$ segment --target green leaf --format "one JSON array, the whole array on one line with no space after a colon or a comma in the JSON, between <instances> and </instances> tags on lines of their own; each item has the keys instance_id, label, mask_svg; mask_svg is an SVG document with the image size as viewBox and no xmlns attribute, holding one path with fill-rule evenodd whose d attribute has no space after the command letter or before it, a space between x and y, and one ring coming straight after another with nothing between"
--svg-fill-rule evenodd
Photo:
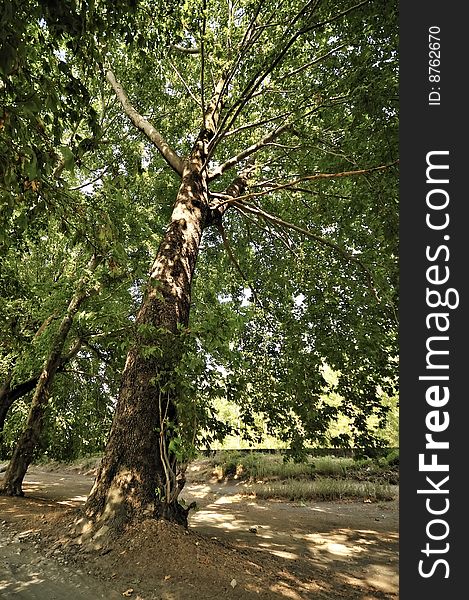
<instances>
[{"instance_id":1,"label":"green leaf","mask_svg":"<svg viewBox=\"0 0 469 600\"><path fill-rule=\"evenodd\" d=\"M62 155L62 156L64 163L64 167L66 170L73 171L75 166L75 158L73 153L69 147L67 146L61 146L59 149Z\"/></svg>"},{"instance_id":2,"label":"green leaf","mask_svg":"<svg viewBox=\"0 0 469 600\"><path fill-rule=\"evenodd\" d=\"M36 179L38 175L38 166L37 157L34 151L31 149L29 153L30 158L29 162L25 166L25 173L29 180L32 181Z\"/></svg>"},{"instance_id":3,"label":"green leaf","mask_svg":"<svg viewBox=\"0 0 469 600\"><path fill-rule=\"evenodd\" d=\"M10 75L16 64L17 58L17 49L7 42L0 48L0 71L3 75L8 76Z\"/></svg>"}]
</instances>

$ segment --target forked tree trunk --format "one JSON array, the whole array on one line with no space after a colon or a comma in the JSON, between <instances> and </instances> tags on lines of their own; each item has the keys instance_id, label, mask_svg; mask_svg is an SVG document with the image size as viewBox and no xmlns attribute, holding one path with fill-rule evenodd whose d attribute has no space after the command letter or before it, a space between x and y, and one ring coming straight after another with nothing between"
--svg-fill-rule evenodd
<instances>
[{"instance_id":1,"label":"forked tree trunk","mask_svg":"<svg viewBox=\"0 0 469 600\"><path fill-rule=\"evenodd\" d=\"M22 485L24 477L33 458L35 448L40 439L43 427L45 411L48 403L49 393L54 377L62 361L62 354L74 317L80 306L90 292L86 276L80 280L75 293L67 308L67 312L62 320L51 350L38 379L33 396L25 427L18 441L7 469L0 490L0 494L15 496L23 496ZM88 265L88 269L94 271L99 261L94 255Z\"/></svg>"},{"instance_id":2,"label":"forked tree trunk","mask_svg":"<svg viewBox=\"0 0 469 600\"><path fill-rule=\"evenodd\" d=\"M187 161L169 225L158 249L142 304L136 319L136 342L128 353L109 439L99 471L85 507L86 522L91 531L95 531L105 524L117 529L130 522L150 517L163 518L187 526L187 511L178 503L179 483L176 479L176 459L169 446L177 424L177 403L171 385L171 377L181 358L180 328L188 325L191 294L191 285L200 243L208 212L208 202L206 176L201 173L201 157Z\"/></svg>"}]
</instances>

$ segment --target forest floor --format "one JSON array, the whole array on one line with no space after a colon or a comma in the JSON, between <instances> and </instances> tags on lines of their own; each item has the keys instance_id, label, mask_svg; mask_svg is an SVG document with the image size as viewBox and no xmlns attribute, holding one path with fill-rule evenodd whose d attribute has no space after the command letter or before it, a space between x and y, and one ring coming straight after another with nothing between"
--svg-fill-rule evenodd
<instances>
[{"instance_id":1,"label":"forest floor","mask_svg":"<svg viewBox=\"0 0 469 600\"><path fill-rule=\"evenodd\" d=\"M398 600L398 487L395 500L383 502L353 501L316 502L289 502L274 500L259 500L249 494L247 484L239 481L218 482L199 461L192 466L183 495L187 503L196 500L199 509L191 513L189 531L165 522L145 522L129 531L113 545L91 552L71 542L70 531L78 510L83 504L93 482L93 474L80 472L61 466L52 470L41 467L31 467L25 480L25 498L0 497L0 597L5 600L115 600L127 597L136 600L229 600L233 599L294 600Z\"/></svg>"}]
</instances>

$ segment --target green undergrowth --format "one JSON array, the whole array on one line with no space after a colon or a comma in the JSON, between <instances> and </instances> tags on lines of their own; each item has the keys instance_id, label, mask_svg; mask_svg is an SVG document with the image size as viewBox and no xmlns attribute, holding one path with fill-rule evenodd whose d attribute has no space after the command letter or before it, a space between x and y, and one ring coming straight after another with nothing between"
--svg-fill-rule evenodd
<instances>
[{"instance_id":1,"label":"green undergrowth","mask_svg":"<svg viewBox=\"0 0 469 600\"><path fill-rule=\"evenodd\" d=\"M284 460L284 455L255 452L220 451L210 458L199 458L192 463L190 469L192 481L213 479L214 474L218 481L240 480L251 484L245 493L254 494L257 499L280 499L286 501L305 501L309 500L324 501L343 500L347 499L374 502L392 500L396 495L396 486L399 482L399 456L397 451L390 452L387 456L376 459L365 458L358 459L330 456L310 457L304 462L296 463L290 460ZM63 469L83 474L93 475L100 462L101 455L94 455L67 463L51 460L43 461L35 464L52 472Z\"/></svg>"},{"instance_id":2,"label":"green undergrowth","mask_svg":"<svg viewBox=\"0 0 469 600\"><path fill-rule=\"evenodd\" d=\"M48 471L55 471L64 470L71 471L83 474L92 474L99 465L102 458L102 454L98 454L81 458L66 462L48 458L46 457L35 462L35 465Z\"/></svg>"},{"instance_id":3,"label":"green undergrowth","mask_svg":"<svg viewBox=\"0 0 469 600\"><path fill-rule=\"evenodd\" d=\"M397 451L390 452L386 457L375 459L366 458L358 459L332 456L310 457L304 462L286 461L281 454L266 454L257 452L247 453L242 453L234 451L219 451L210 460L215 475L220 479L228 479L233 478L259 482L282 480L315 480L319 478L327 478L341 480L369 481L379 483L398 484L399 475L398 470L399 460Z\"/></svg>"},{"instance_id":4,"label":"green undergrowth","mask_svg":"<svg viewBox=\"0 0 469 600\"><path fill-rule=\"evenodd\" d=\"M395 494L389 484L376 483L368 481L361 482L345 479L319 478L312 481L291 479L254 484L250 491L259 499L280 499L290 501L313 500L323 501L342 500L347 499L373 502L382 501L389 501L395 499Z\"/></svg>"}]
</instances>

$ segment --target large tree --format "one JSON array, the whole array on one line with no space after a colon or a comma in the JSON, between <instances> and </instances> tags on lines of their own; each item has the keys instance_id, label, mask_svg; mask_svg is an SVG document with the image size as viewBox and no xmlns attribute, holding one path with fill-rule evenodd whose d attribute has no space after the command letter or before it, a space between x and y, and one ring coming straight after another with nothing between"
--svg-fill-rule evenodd
<instances>
[{"instance_id":1,"label":"large tree","mask_svg":"<svg viewBox=\"0 0 469 600\"><path fill-rule=\"evenodd\" d=\"M111 522L119 524L147 516L159 516L186 523L186 511L177 501L184 482L183 469L178 469L178 447L186 417L178 379L188 329L193 280L203 232L215 225L238 273L245 273L239 262L263 262L270 252L262 243L265 233L271 246L276 236L292 255L280 257L288 274L279 277L273 271L279 262L262 265L281 287L289 277L309 304L318 301L325 312L328 303L314 297L329 294L335 310L314 317L329 322L331 336L338 327L343 335L341 349L327 345L312 318L312 332L302 331L308 358L328 360L344 368L343 387L351 404L359 411L355 424L363 434L366 417L377 403L377 372L381 378L391 374L393 299L386 266L392 261L395 228L395 195L386 188L395 158L395 132L389 122L397 119L391 96L395 91L394 6L364 2L356 5L337 3L205 2L188 4L180 17L182 25L173 44L155 53L142 43L141 53L124 52L108 58L105 75L129 122L156 150L180 183L174 198L157 198L158 205L172 204L170 219L159 245L136 320L138 334L128 354L108 444L97 478L86 505L86 514L93 523ZM296 368L297 390L290 386L282 405L286 417L293 407L304 424L319 422L310 398L320 387L313 360L300 359ZM295 353L287 350L289 331L278 332L273 324L271 334L291 361ZM252 264L245 282L263 302L259 284L266 273L252 274ZM151 36L152 25L143 9L141 37ZM289 233L309 240L298 244L297 265L291 265L296 245ZM232 249L230 239L236 236L238 247L247 244L241 252ZM348 178L348 183L336 187L323 184ZM262 231L249 241L251 226ZM355 183L360 176L366 177L365 185ZM283 310L288 304L288 293L283 298ZM390 329L378 334L379 326Z\"/></svg>"},{"instance_id":2,"label":"large tree","mask_svg":"<svg viewBox=\"0 0 469 600\"><path fill-rule=\"evenodd\" d=\"M324 401L322 369L326 363L340 374L335 390L345 399L340 409L351 419L350 436L336 442L373 444L368 425L369 415L385 416L380 391L392 386L396 376L397 136L397 12L395 2L321 2L229 1L223 3L200 0L155 14L154 3L134 3L130 25L94 39L86 64L78 51L61 46L64 67L87 91L91 119L75 131L70 124L56 178L71 200L91 215L96 198L103 205L119 239L131 213L142 226L154 218L153 261L141 293L131 288L142 304L133 320L134 334L122 374L114 418L101 467L85 509L92 529L151 516L186 523L187 511L178 503L186 460L197 441L226 431L213 413L213 398L221 395L238 404L241 420L253 429L253 412L264 414L268 429L280 435L299 455L305 442L321 440L339 408ZM28 184L27 193L42 193L39 184ZM92 123L96 114L104 135Z\"/></svg>"}]
</instances>

